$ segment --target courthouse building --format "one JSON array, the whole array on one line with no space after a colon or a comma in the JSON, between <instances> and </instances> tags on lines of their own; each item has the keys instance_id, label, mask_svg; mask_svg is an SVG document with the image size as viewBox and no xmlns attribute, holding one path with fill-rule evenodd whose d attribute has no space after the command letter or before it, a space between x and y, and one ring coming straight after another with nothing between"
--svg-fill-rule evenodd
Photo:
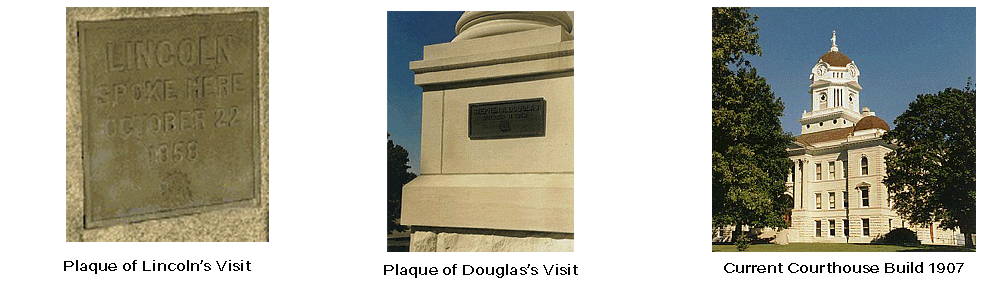
<instances>
[{"instance_id":1,"label":"courthouse building","mask_svg":"<svg viewBox=\"0 0 1000 300\"><path fill-rule=\"evenodd\" d=\"M914 231L923 244L964 245L964 237L959 230L943 230L936 224L925 226L915 226L904 221L893 211L888 189L882 181L886 173L885 155L899 147L882 140L882 135L889 131L889 124L861 105L860 69L854 62L837 48L837 35L834 31L831 50L820 57L812 69L809 88L811 111L804 111L800 120L802 132L788 148L788 156L795 163L785 183L789 190L781 197L791 198L792 205L785 216L790 228L776 232L770 229L750 228L751 234L767 237L774 236L777 243L865 243L898 227L904 227ZM714 241L729 241L732 228L716 231Z\"/></svg>"},{"instance_id":2,"label":"courthouse building","mask_svg":"<svg viewBox=\"0 0 1000 300\"><path fill-rule=\"evenodd\" d=\"M802 112L801 133L787 150L794 167L788 177L786 185L788 189L784 197L792 197L792 207L786 217L790 224L789 228L777 233L776 239L790 242L865 243L898 227L904 227L914 230L923 244L945 244L962 245L964 240L958 230L942 230L936 226L913 226L902 219L893 211L887 188L882 182L886 172L885 155L897 147L882 140L882 135L890 129L888 123L862 104L859 67L837 48L835 31L830 51L822 55L812 69L810 77L811 110Z\"/></svg>"}]
</instances>

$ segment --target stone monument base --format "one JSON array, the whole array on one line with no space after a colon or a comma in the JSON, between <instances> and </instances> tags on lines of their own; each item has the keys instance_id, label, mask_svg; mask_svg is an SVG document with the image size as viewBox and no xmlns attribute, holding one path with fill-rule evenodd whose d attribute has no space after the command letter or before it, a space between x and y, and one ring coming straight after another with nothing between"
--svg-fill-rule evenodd
<instances>
[{"instance_id":1,"label":"stone monument base","mask_svg":"<svg viewBox=\"0 0 1000 300\"><path fill-rule=\"evenodd\" d=\"M410 252L574 252L573 233L557 233L505 230L474 229L431 227L414 227L410 242Z\"/></svg>"},{"instance_id":2,"label":"stone monument base","mask_svg":"<svg viewBox=\"0 0 1000 300\"><path fill-rule=\"evenodd\" d=\"M772 243L780 245L788 245L789 243L789 231L787 230L782 230L777 232L774 239Z\"/></svg>"}]
</instances>

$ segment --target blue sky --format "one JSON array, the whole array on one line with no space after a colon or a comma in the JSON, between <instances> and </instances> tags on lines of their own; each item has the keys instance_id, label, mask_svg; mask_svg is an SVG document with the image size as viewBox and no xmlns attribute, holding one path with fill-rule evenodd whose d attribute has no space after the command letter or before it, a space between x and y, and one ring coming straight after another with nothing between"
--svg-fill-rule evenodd
<instances>
[{"instance_id":1,"label":"blue sky","mask_svg":"<svg viewBox=\"0 0 1000 300\"><path fill-rule=\"evenodd\" d=\"M838 50L852 59L861 71L860 83L863 88L860 95L862 107L869 107L894 128L893 120L920 94L935 93L949 87L964 88L969 76L975 81L975 8L751 8L750 12L758 15L759 43L764 53L749 59L761 75L766 78L777 97L781 97L786 107L781 126L794 135L801 135L801 126L798 120L809 105L809 73L819 57L830 50L832 30L836 30Z\"/></svg>"},{"instance_id":2,"label":"blue sky","mask_svg":"<svg viewBox=\"0 0 1000 300\"><path fill-rule=\"evenodd\" d=\"M387 114L388 130L394 143L401 145L409 151L411 171L419 174L419 165L422 90L414 84L414 74L408 68L408 62L422 59L423 46L449 42L455 37L455 25L463 12L387 12Z\"/></svg>"}]
</instances>

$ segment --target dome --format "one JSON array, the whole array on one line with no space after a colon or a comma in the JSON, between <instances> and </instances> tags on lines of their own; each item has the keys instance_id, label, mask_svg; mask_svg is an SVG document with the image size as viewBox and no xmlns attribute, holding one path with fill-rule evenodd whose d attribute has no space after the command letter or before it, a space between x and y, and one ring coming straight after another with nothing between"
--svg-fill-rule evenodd
<instances>
[{"instance_id":1,"label":"dome","mask_svg":"<svg viewBox=\"0 0 1000 300\"><path fill-rule=\"evenodd\" d=\"M876 116L866 116L861 119L855 124L854 129L855 132L862 130L871 129L882 129L888 131L890 130L888 123L882 119Z\"/></svg>"},{"instance_id":2,"label":"dome","mask_svg":"<svg viewBox=\"0 0 1000 300\"><path fill-rule=\"evenodd\" d=\"M823 55L820 60L825 62L832 66L841 67L845 67L853 61L845 55L838 51L830 51Z\"/></svg>"}]
</instances>

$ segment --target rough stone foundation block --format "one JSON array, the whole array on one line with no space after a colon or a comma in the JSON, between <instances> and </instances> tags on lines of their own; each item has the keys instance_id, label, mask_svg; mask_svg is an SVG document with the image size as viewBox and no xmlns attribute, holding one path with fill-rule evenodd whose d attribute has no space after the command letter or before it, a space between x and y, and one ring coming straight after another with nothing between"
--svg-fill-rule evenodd
<instances>
[{"instance_id":1,"label":"rough stone foundation block","mask_svg":"<svg viewBox=\"0 0 1000 300\"><path fill-rule=\"evenodd\" d=\"M410 252L574 252L573 234L559 233L535 232L454 228L419 228L411 234L410 247Z\"/></svg>"},{"instance_id":2,"label":"rough stone foundation block","mask_svg":"<svg viewBox=\"0 0 1000 300\"><path fill-rule=\"evenodd\" d=\"M437 240L437 236L434 232L419 231L411 233L410 246L410 252L436 252Z\"/></svg>"}]
</instances>

